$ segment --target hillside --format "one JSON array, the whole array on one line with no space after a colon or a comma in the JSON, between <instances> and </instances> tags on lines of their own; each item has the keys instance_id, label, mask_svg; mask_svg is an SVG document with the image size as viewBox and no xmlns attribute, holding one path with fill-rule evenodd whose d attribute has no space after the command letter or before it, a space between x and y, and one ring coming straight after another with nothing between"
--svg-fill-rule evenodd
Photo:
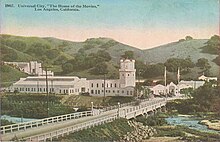
<instances>
[{"instance_id":1,"label":"hillside","mask_svg":"<svg viewBox=\"0 0 220 142\"><path fill-rule=\"evenodd\" d=\"M106 70L108 70L107 78L118 78L118 67L119 61L122 55L124 55L126 51L132 52L132 57L137 60L148 64L163 63L167 61L167 59L174 58L178 58L183 59L190 58L195 64L199 58L206 58L211 67L210 70L210 75L214 76L219 75L219 66L212 61L219 55L207 53L202 52L203 47L205 47L207 43L208 39L197 39L183 40L156 47L149 49L143 50L127 45L121 43L112 39L108 38L90 38L83 42L75 42L58 39L50 37L46 38L32 37L25 37L9 35L0 35L1 45L0 44L1 52L1 60L6 61L27 61L36 60L45 64L53 66L52 70L58 75L76 75L81 77L94 78L101 78L104 76L101 74L97 74L95 73L99 66L95 66L101 63L104 64ZM186 75L188 79L189 78L194 78L201 74L201 70L196 67L191 69L191 73ZM144 65L140 64L136 67L139 68Z\"/></svg>"},{"instance_id":2,"label":"hillside","mask_svg":"<svg viewBox=\"0 0 220 142\"><path fill-rule=\"evenodd\" d=\"M182 59L187 58L189 57L195 64L199 58L204 58L208 59L209 63L211 66L211 67L210 71L212 75L218 75L219 73L219 66L212 61L213 60L219 55L210 54L206 53L202 53L202 47L204 47L206 45L207 39L191 39L193 40L179 42L175 42L160 46L150 49L144 50L145 60L148 63L164 63L167 59L172 58L180 58Z\"/></svg>"},{"instance_id":3,"label":"hillside","mask_svg":"<svg viewBox=\"0 0 220 142\"><path fill-rule=\"evenodd\" d=\"M3 87L9 86L11 84L17 81L22 77L26 77L28 75L24 73L19 71L20 70L14 69L14 68L7 65L1 65L0 70L0 82L1 82L0 86Z\"/></svg>"}]
</instances>

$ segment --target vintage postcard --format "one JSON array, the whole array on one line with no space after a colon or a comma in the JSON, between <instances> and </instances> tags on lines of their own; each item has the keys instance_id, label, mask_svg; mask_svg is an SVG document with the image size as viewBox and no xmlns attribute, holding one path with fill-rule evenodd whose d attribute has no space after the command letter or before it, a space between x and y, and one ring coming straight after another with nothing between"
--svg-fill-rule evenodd
<instances>
[{"instance_id":1,"label":"vintage postcard","mask_svg":"<svg viewBox=\"0 0 220 142\"><path fill-rule=\"evenodd\" d=\"M0 0L0 101L1 105L0 110L0 141L40 141L73 142L180 142L190 142L195 141L204 142L211 141L215 142L220 141L220 90L219 86L220 70L220 40L219 31L220 5L219 0L80 0Z\"/></svg>"}]
</instances>

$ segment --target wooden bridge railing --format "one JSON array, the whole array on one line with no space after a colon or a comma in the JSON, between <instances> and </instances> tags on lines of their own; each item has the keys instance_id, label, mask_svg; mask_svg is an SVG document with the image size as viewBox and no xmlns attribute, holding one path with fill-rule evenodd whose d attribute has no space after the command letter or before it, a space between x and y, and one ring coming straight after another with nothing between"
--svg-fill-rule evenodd
<instances>
[{"instance_id":1,"label":"wooden bridge railing","mask_svg":"<svg viewBox=\"0 0 220 142\"><path fill-rule=\"evenodd\" d=\"M60 122L68 120L75 119L83 117L90 116L92 115L92 111L83 111L85 112L80 112L74 113L63 115L57 116L41 119L28 122L21 123L9 125L3 126L1 126L1 130L0 128L2 134L9 133L11 133L15 131L24 130L35 127L37 127L48 124L53 123Z\"/></svg>"},{"instance_id":2,"label":"wooden bridge railing","mask_svg":"<svg viewBox=\"0 0 220 142\"><path fill-rule=\"evenodd\" d=\"M118 118L119 117L115 114L113 114L113 115L100 118L99 118L89 121L72 126L65 128L61 129L46 133L25 138L26 141L44 141L48 140L52 141L54 137L55 138L59 138L57 137L67 135L70 133L76 132L81 130L89 128L100 125L105 123L110 122Z\"/></svg>"}]
</instances>

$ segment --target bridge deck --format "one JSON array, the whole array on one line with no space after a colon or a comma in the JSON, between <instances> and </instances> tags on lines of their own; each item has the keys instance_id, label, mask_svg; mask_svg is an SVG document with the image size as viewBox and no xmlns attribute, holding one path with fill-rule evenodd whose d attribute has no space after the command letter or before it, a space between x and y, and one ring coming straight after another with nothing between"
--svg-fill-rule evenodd
<instances>
[{"instance_id":1,"label":"bridge deck","mask_svg":"<svg viewBox=\"0 0 220 142\"><path fill-rule=\"evenodd\" d=\"M53 123L37 127L24 130L16 131L17 132L7 133L2 135L1 138L4 141L8 141L16 137L16 138L20 139L25 138L25 139L29 137L36 136L40 136L44 134L47 134L51 132L69 127L73 127L79 124L96 120L108 117L116 116L118 113L118 109L115 109L104 112L103 112L98 115L83 117L79 119L68 120L60 122ZM141 114L146 113L149 111L151 111L165 105L165 100L163 99L154 99L154 100L143 102L138 105L140 106L131 106L133 105L121 107L119 113L121 118L122 117L129 119ZM91 126L93 126L92 123Z\"/></svg>"}]
</instances>

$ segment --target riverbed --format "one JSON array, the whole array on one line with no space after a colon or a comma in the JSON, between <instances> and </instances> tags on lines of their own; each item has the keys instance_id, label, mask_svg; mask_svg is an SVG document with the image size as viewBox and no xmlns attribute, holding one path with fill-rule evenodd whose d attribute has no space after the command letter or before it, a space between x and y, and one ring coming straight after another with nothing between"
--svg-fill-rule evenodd
<instances>
[{"instance_id":1,"label":"riverbed","mask_svg":"<svg viewBox=\"0 0 220 142\"><path fill-rule=\"evenodd\" d=\"M186 126L192 129L198 130L203 132L216 133L220 134L220 131L216 130L207 129L209 128L205 125L199 124L199 123L201 120L201 118L190 116L172 116L174 117L170 117L166 118L166 122L167 120L168 124L173 125L181 125Z\"/></svg>"}]
</instances>

